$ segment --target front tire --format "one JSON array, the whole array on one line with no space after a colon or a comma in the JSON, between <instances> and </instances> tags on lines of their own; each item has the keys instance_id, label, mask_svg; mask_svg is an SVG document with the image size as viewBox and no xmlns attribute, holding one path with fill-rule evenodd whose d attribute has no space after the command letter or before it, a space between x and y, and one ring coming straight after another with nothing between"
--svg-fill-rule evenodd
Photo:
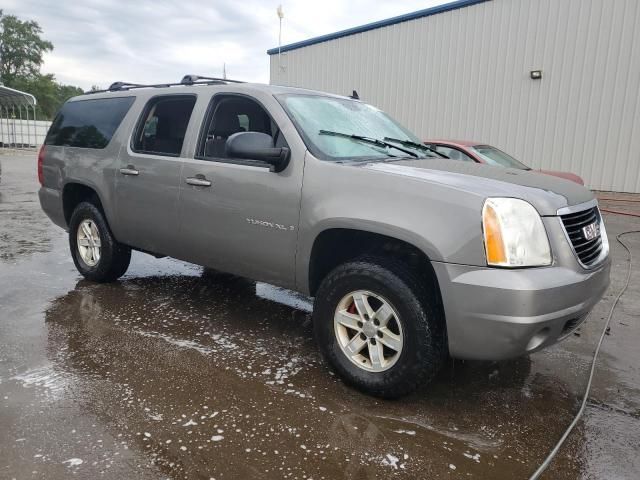
<instances>
[{"instance_id":1,"label":"front tire","mask_svg":"<svg viewBox=\"0 0 640 480\"><path fill-rule=\"evenodd\" d=\"M123 275L128 268L131 256L131 249L117 242L112 233L103 214L92 202L81 202L75 209L71 217L69 228L69 243L72 257L77 270L88 280L101 283L114 281Z\"/></svg>"},{"instance_id":2,"label":"front tire","mask_svg":"<svg viewBox=\"0 0 640 480\"><path fill-rule=\"evenodd\" d=\"M385 398L396 398L407 394L433 379L440 369L446 354L446 338L443 315L435 292L405 264L386 258L364 258L338 266L324 279L316 295L313 318L315 336L324 357L346 382L366 393Z\"/></svg>"}]
</instances>

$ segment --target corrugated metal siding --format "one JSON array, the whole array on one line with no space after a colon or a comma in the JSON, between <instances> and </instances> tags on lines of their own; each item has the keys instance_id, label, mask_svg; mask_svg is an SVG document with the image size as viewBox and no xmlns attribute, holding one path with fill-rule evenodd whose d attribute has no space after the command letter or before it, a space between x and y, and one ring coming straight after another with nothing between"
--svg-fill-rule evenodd
<instances>
[{"instance_id":1,"label":"corrugated metal siding","mask_svg":"<svg viewBox=\"0 0 640 480\"><path fill-rule=\"evenodd\" d=\"M340 38L283 53L281 69L277 54L271 56L271 83L316 89L347 95L355 88L362 99L386 111L424 138L452 138L477 140L495 145L535 168L570 171L581 175L592 189L632 192L640 192L640 18L640 2L636 0L494 0L488 2ZM529 71L543 69L543 80L530 80Z\"/></svg>"}]
</instances>

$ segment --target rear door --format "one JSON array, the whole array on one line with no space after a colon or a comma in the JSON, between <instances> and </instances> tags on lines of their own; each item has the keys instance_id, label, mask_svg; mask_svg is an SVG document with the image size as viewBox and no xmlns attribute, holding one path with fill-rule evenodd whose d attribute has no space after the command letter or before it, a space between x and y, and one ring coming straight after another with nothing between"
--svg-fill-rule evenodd
<instances>
[{"instance_id":1,"label":"rear door","mask_svg":"<svg viewBox=\"0 0 640 480\"><path fill-rule=\"evenodd\" d=\"M131 140L123 150L120 156L119 168L116 172L116 199L120 241L134 247L154 253L174 256L178 237L178 202L182 161L181 157L185 137L197 97L192 94L171 94L154 96L148 100L134 129Z\"/></svg>"},{"instance_id":2,"label":"rear door","mask_svg":"<svg viewBox=\"0 0 640 480\"><path fill-rule=\"evenodd\" d=\"M274 109L279 107L281 117L276 121L261 102L251 96L229 93L220 93L213 96L206 111L203 125L193 158L185 159L181 177L180 213L182 243L185 248L182 258L204 265L255 279L290 287L294 287L294 271L304 156L305 150L297 144L288 144L281 127L285 122L284 113L273 97L262 99L272 102ZM255 131L272 135L274 146L290 146L291 158L288 168L278 173L272 171L269 165L261 161L231 159L226 156L224 145L230 135L243 131Z\"/></svg>"}]
</instances>

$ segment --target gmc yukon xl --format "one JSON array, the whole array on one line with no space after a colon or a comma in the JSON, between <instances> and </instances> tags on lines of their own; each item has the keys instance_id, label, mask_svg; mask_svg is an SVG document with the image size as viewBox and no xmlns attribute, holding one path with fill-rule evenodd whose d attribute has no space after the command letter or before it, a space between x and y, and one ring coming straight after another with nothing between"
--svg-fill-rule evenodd
<instances>
[{"instance_id":1,"label":"gmc yukon xl","mask_svg":"<svg viewBox=\"0 0 640 480\"><path fill-rule=\"evenodd\" d=\"M70 252L77 269L87 279L98 282L115 281L127 271L132 250L167 256L302 292L314 298L313 324L316 340L326 360L348 383L375 396L398 397L431 380L447 357L494 360L529 354L555 343L575 330L602 296L609 283L609 248L604 224L593 192L575 183L529 171L481 165L444 158L380 110L355 99L302 89L242 83L188 76L180 83L148 86L116 83L108 90L72 98L59 110L38 156L41 206L54 223L69 231Z\"/></svg>"}]
</instances>

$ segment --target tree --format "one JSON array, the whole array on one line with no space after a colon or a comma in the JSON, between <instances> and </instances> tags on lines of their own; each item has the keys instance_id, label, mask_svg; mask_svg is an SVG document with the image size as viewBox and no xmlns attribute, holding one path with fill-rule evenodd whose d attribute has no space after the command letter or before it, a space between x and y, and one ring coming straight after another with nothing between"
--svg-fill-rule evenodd
<instances>
[{"instance_id":1,"label":"tree","mask_svg":"<svg viewBox=\"0 0 640 480\"><path fill-rule=\"evenodd\" d=\"M41 37L42 29L36 21L24 21L13 15L4 15L0 8L0 82L6 86L30 93L36 97L38 104L38 118L43 119L52 119L56 112L65 101L71 97L84 93L80 88L74 86L58 84L53 74L40 74L44 54L53 49L53 44Z\"/></svg>"},{"instance_id":2,"label":"tree","mask_svg":"<svg viewBox=\"0 0 640 480\"><path fill-rule=\"evenodd\" d=\"M38 114L39 119L43 119L50 120L65 101L74 96L82 94L83 90L77 87L68 85L62 85L55 81L54 75L50 74L44 74L39 74L29 77L20 77L11 82L8 86L23 91L28 92L34 95L38 102Z\"/></svg>"},{"instance_id":3,"label":"tree","mask_svg":"<svg viewBox=\"0 0 640 480\"><path fill-rule=\"evenodd\" d=\"M42 30L36 21L23 21L13 15L4 15L0 9L0 80L7 85L18 77L31 77L39 74L40 68L43 62L43 54L53 49L53 44L41 38Z\"/></svg>"}]
</instances>

